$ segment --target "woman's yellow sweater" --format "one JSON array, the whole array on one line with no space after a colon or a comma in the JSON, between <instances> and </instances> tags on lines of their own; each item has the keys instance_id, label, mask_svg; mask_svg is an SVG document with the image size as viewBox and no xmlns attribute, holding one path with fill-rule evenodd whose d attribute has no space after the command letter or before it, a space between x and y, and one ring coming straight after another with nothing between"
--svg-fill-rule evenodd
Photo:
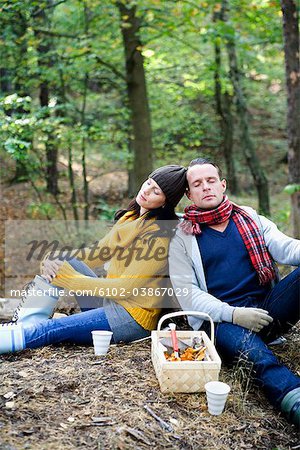
<instances>
[{"instance_id":1,"label":"woman's yellow sweater","mask_svg":"<svg viewBox=\"0 0 300 450\"><path fill-rule=\"evenodd\" d=\"M62 265L53 281L55 285L80 293L85 294L81 291L89 291L89 295L101 296L112 299L124 307L135 320L145 329L152 331L156 326L161 307L167 275L167 262L169 238L153 235L160 229L154 219L146 220L140 217L136 218L132 212L128 212L117 222L111 230L98 244L96 248L86 248L81 250L80 254L76 256L92 268L99 267L109 260L109 265L106 278L93 278L78 273L66 260Z\"/></svg>"}]
</instances>

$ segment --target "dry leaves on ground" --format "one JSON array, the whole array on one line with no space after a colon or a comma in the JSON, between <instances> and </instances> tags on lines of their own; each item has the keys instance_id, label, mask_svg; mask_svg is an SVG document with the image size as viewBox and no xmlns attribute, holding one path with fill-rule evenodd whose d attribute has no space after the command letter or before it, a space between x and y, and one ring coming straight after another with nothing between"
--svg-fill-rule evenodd
<instances>
[{"instance_id":1,"label":"dry leaves on ground","mask_svg":"<svg viewBox=\"0 0 300 450\"><path fill-rule=\"evenodd\" d=\"M65 346L53 346L0 357L1 386L0 391L0 448L4 450L22 449L45 449L49 450L90 449L196 449L296 449L299 442L297 430L288 424L283 417L270 406L263 395L254 387L243 393L240 382L233 369L222 368L221 379L232 385L225 413L217 417L208 415L204 393L167 395L160 392L150 357L150 341L143 342L121 346L112 346L107 357L95 357L91 347ZM299 337L299 329L295 333Z\"/></svg>"}]
</instances>

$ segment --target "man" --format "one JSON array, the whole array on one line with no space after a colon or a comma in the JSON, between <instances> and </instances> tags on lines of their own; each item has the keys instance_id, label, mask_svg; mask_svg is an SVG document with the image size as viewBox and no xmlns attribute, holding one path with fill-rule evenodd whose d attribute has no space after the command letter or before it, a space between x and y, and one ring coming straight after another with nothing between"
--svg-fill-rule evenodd
<instances>
[{"instance_id":1,"label":"man","mask_svg":"<svg viewBox=\"0 0 300 450\"><path fill-rule=\"evenodd\" d=\"M184 221L180 225L170 245L169 262L171 280L182 310L207 312L216 324L216 347L224 361L234 363L240 358L247 359L252 365L255 379L264 390L266 395L273 404L287 415L289 421L300 426L300 378L295 375L285 366L279 363L267 344L290 329L299 319L299 299L300 271L299 267L276 284L276 271L274 262L296 266L300 266L300 241L290 238L279 231L274 223L247 207L242 208L230 202L225 195L226 184L217 165L208 159L199 158L192 161L188 167L187 176L189 188L187 196L194 204L185 209ZM189 316L188 320L192 328L196 330L207 327L197 316ZM179 295L187 286L189 295Z\"/></svg>"}]
</instances>

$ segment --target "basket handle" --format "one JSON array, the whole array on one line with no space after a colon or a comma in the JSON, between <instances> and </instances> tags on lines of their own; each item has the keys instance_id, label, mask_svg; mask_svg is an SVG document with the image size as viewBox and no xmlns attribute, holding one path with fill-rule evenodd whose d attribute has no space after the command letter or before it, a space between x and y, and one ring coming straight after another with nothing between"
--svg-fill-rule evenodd
<instances>
[{"instance_id":1,"label":"basket handle","mask_svg":"<svg viewBox=\"0 0 300 450\"><path fill-rule=\"evenodd\" d=\"M160 319L157 326L157 331L161 331L161 326L164 321L169 318L186 315L191 315L198 316L204 319L204 320L208 320L210 321L211 331L211 335L210 340L211 338L212 343L214 343L214 324L211 318L207 313L195 311L179 311L172 313L166 314L160 318Z\"/></svg>"}]
</instances>

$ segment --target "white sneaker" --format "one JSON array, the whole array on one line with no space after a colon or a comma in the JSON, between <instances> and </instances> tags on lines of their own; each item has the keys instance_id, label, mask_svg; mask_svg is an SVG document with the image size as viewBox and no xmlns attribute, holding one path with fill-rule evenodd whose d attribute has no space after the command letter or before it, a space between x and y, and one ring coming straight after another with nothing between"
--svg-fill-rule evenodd
<instances>
[{"instance_id":1,"label":"white sneaker","mask_svg":"<svg viewBox=\"0 0 300 450\"><path fill-rule=\"evenodd\" d=\"M0 354L14 352L22 350L25 348L25 341L23 327L22 323L19 324L15 323L9 323L7 324L0 324Z\"/></svg>"},{"instance_id":2,"label":"white sneaker","mask_svg":"<svg viewBox=\"0 0 300 450\"><path fill-rule=\"evenodd\" d=\"M20 303L14 312L12 319L12 322L20 322L27 323L32 325L48 318L51 317L56 306L59 297L58 294L59 288L56 288L48 283L45 279L38 275L36 275L33 281L29 282L25 289L25 295L21 298Z\"/></svg>"}]
</instances>

